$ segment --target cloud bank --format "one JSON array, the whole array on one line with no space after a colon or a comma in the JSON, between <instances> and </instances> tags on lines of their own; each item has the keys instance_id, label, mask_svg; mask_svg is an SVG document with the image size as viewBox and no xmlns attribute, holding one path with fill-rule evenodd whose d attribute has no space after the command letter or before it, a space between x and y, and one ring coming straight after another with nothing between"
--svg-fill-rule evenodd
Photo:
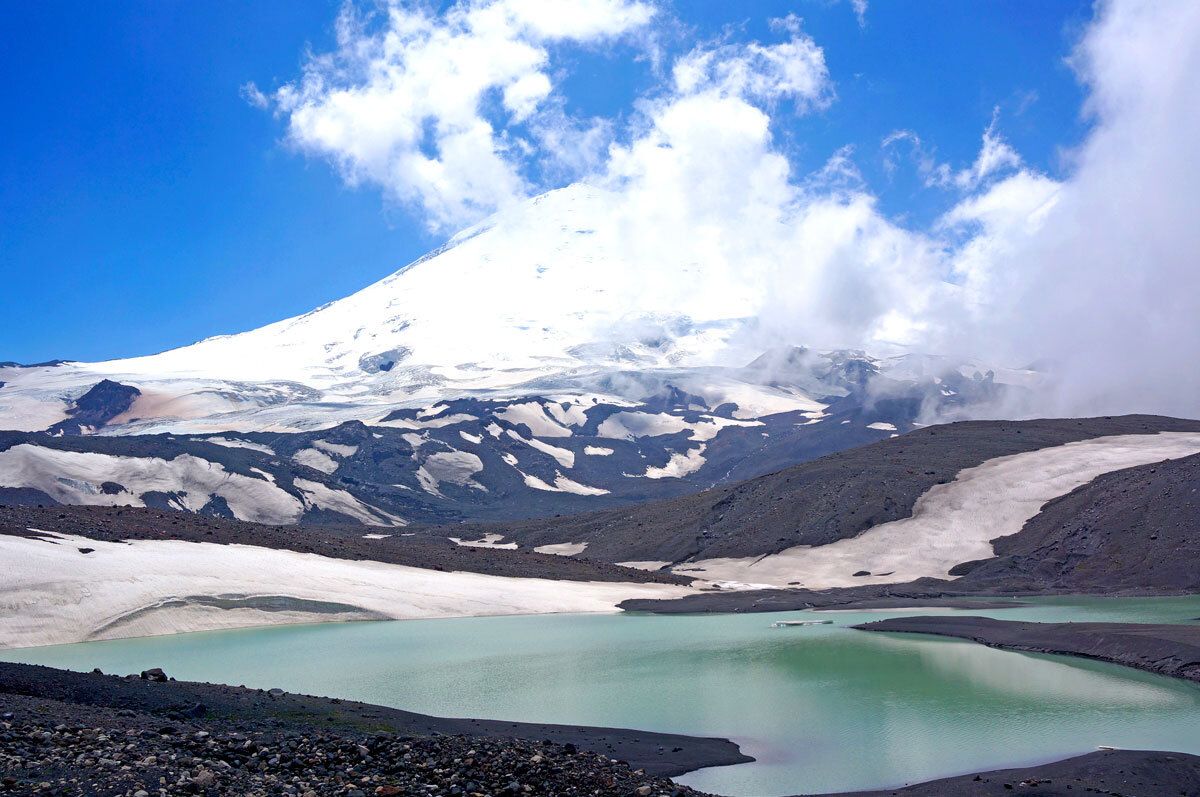
<instances>
[{"instance_id":1,"label":"cloud bank","mask_svg":"<svg viewBox=\"0 0 1200 797\"><path fill-rule=\"evenodd\" d=\"M305 153L330 158L350 184L374 183L401 201L417 206L435 231L462 225L533 191L525 170L530 152L539 149L540 139L551 139L550 154L588 147L592 122L567 119L555 102L550 47L567 42L594 46L643 29L655 14L653 6L631 0L578 0L548 4L531 0L456 3L439 16L426 5L391 2L373 16L347 4L337 21L337 50L308 58L301 78L280 88L273 97L278 111L288 118L288 140ZM243 90L253 104L262 93L252 86Z\"/></svg>"},{"instance_id":2,"label":"cloud bank","mask_svg":"<svg viewBox=\"0 0 1200 797\"><path fill-rule=\"evenodd\" d=\"M372 184L421 213L433 230L447 230L543 190L578 180L604 187L616 197L594 222L619 230L631 262L643 263L647 286L689 274L721 275L720 284L739 286L734 296L691 295L692 307L709 300L754 318L746 349L777 344L859 347L874 351L903 349L982 357L1004 365L1052 362L1058 388L1034 411L1063 413L1153 411L1200 415L1200 209L1200 149L1193 143L1200 130L1200 3L1121 0L1101 3L1069 60L1089 92L1085 110L1093 127L1060 181L1032 169L1005 139L998 115L982 134L978 156L968 164L939 163L915 131L899 131L883 143L890 158L906 145L928 188L953 192L954 205L928 229L914 229L887 217L854 166L854 152L840 150L815 174L798 174L772 131L779 114L818 113L836 100L836 75L830 74L823 49L794 17L775 21L772 41L703 41L661 68L662 81L622 120L573 118L561 96L561 47L600 47L622 40L651 59L660 55L653 42L667 15L651 4L624 0L580 0L546 5L525 0L459 2L442 13L392 2L374 19L346 10L339 19L337 51L310 56L300 77L267 97L251 87L244 92L257 105L261 95L286 121L289 141L303 152L331 160L350 184Z\"/></svg>"}]
</instances>

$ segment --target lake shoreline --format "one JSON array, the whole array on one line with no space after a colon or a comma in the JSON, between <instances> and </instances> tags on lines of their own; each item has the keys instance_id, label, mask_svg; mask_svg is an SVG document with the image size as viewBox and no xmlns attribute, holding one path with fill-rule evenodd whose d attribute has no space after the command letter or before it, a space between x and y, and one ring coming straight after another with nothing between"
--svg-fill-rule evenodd
<instances>
[{"instance_id":1,"label":"lake shoreline","mask_svg":"<svg viewBox=\"0 0 1200 797\"><path fill-rule=\"evenodd\" d=\"M1200 684L1200 626L1181 624L1103 623L1053 623L1021 622L969 616L917 616L887 619L855 626L859 630L879 632L916 633L959 638L1006 650L1068 655L1108 662Z\"/></svg>"},{"instance_id":2,"label":"lake shoreline","mask_svg":"<svg viewBox=\"0 0 1200 797\"><path fill-rule=\"evenodd\" d=\"M1195 794L1200 788L1200 757L1182 753L1134 750L1102 750L1091 753L1035 766L972 773L890 789L842 793L823 797L990 797L994 795L1035 794L1039 797L1070 797L1081 793L1120 794Z\"/></svg>"},{"instance_id":3,"label":"lake shoreline","mask_svg":"<svg viewBox=\"0 0 1200 797\"><path fill-rule=\"evenodd\" d=\"M489 740L508 739L565 746L627 762L632 770L643 770L652 777L670 777L703 768L752 762L732 740L618 728L439 717L349 700L218 684L77 672L38 665L0 662L0 704L5 712L30 711L34 700L50 706L58 724L74 724L84 715L98 715L111 721L136 716L198 732L212 725L229 725L250 729L293 730L318 729L346 734L383 733L404 736L466 736Z\"/></svg>"},{"instance_id":4,"label":"lake shoreline","mask_svg":"<svg viewBox=\"0 0 1200 797\"><path fill-rule=\"evenodd\" d=\"M7 794L41 794L41 782L90 780L90 787L136 787L139 778L159 778L165 773L188 792L213 795L249 785L246 778L289 783L292 778L341 793L388 793L406 778L445 784L489 777L516 784L520 795L524 786L567 794L643 794L703 797L704 793L665 779L689 770L751 761L727 740L602 728L439 718L362 703L240 687L93 673L80 673L33 665L0 664L0 749L32 745L38 752L2 769ZM1200 786L1200 756L1160 751L1104 750L1035 766L978 772L889 789L844 793L840 797L999 795L1035 785L1040 795L1067 795L1090 791L1118 793L1194 793ZM105 745L94 728L137 749L132 768L91 767L85 762ZM302 754L337 762L346 769L335 774L322 765L296 765ZM417 751L422 759L416 766L388 764L388 756ZM504 769L505 773L474 770L471 753Z\"/></svg>"}]
</instances>

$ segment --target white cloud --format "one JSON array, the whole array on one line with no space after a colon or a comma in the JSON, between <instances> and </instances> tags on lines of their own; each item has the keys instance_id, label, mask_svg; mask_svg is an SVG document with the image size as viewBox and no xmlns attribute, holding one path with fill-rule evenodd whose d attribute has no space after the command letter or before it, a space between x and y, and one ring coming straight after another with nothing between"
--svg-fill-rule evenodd
<instances>
[{"instance_id":1,"label":"white cloud","mask_svg":"<svg viewBox=\"0 0 1200 797\"><path fill-rule=\"evenodd\" d=\"M261 109L267 109L270 104L270 100L258 87L252 80L242 85L239 90L240 95L247 103L256 108Z\"/></svg>"},{"instance_id":2,"label":"white cloud","mask_svg":"<svg viewBox=\"0 0 1200 797\"><path fill-rule=\"evenodd\" d=\"M555 111L549 46L561 42L592 43L625 35L645 25L655 13L652 5L632 0L573 0L549 4L532 0L460 1L439 15L422 5L412 6L392 0L374 18L361 16L348 5L337 21L337 50L309 57L300 80L284 86L273 95L277 109L288 118L288 139L303 152L331 159L350 184L373 183L401 201L419 206L434 230L465 223L525 195L530 189L524 168L532 134L519 126L533 122L542 111ZM578 128L586 135L593 126L569 124L560 117L551 137L542 121L541 143L554 142L569 154L574 143L571 133ZM256 89L245 94L256 104L263 94ZM492 96L498 96L500 108L489 108Z\"/></svg>"},{"instance_id":3,"label":"white cloud","mask_svg":"<svg viewBox=\"0 0 1200 797\"><path fill-rule=\"evenodd\" d=\"M851 4L859 25L861 27L866 27L866 15L868 8L868 0L851 0Z\"/></svg>"},{"instance_id":4,"label":"white cloud","mask_svg":"<svg viewBox=\"0 0 1200 797\"><path fill-rule=\"evenodd\" d=\"M1000 108L994 108L992 122L983 134L980 152L972 166L959 172L953 176L953 184L962 189L971 189L976 187L989 177L1001 171L1020 167L1022 163L1021 157L999 134L996 130Z\"/></svg>"},{"instance_id":5,"label":"white cloud","mask_svg":"<svg viewBox=\"0 0 1200 797\"><path fill-rule=\"evenodd\" d=\"M812 39L801 32L798 19L792 16L775 22L775 26L790 33L789 40L778 44L764 45L757 42L730 44L713 48L698 48L677 61L673 70L675 88L681 95L708 91L724 95L763 100L792 99L802 107L823 107L832 100L832 89L823 51Z\"/></svg>"},{"instance_id":6,"label":"white cloud","mask_svg":"<svg viewBox=\"0 0 1200 797\"><path fill-rule=\"evenodd\" d=\"M755 320L733 344L751 352L767 346L798 342L835 346L910 342L924 330L924 315L954 289L938 276L946 270L939 245L930 237L905 231L884 218L863 185L848 148L838 149L814 175L796 174L772 136L772 111L784 100L802 112L825 106L833 95L822 49L788 20L788 40L775 46L756 43L698 48L679 59L672 71L674 91L642 106L644 130L629 143L611 147L606 170L595 179L617 194L599 225L622 230L623 259L643 263L641 293L659 299L663 310L702 319L739 316Z\"/></svg>"},{"instance_id":7,"label":"white cloud","mask_svg":"<svg viewBox=\"0 0 1200 797\"><path fill-rule=\"evenodd\" d=\"M1200 4L1183 0L1173 2L1122 0L1103 4L1071 60L1089 90L1087 106L1095 128L1072 157L1072 171L1055 193L1052 207L1041 211L1034 234L1012 237L979 273L989 286L969 332L977 345L1006 358L1043 356L1058 363L1061 391L1052 412L1126 412L1140 410L1197 415L1200 409L1200 269L1195 258L1200 246L1200 149L1194 144L1200 127L1200 94L1195 89L1195 76L1200 73ZM1005 191L1005 181L988 193Z\"/></svg>"},{"instance_id":8,"label":"white cloud","mask_svg":"<svg viewBox=\"0 0 1200 797\"><path fill-rule=\"evenodd\" d=\"M998 131L999 107L993 109L992 120L983 133L981 147L974 162L969 166L956 170L948 163L939 163L936 158L936 151L926 146L918 134L911 130L895 130L882 140L881 148L884 152L884 168L890 174L898 166L891 152L901 143L908 144L917 169L927 187L956 188L962 191L974 190L1000 174L1020 168L1023 162L1019 154L1004 139Z\"/></svg>"},{"instance_id":9,"label":"white cloud","mask_svg":"<svg viewBox=\"0 0 1200 797\"><path fill-rule=\"evenodd\" d=\"M972 164L942 164L914 131L898 130L883 141L885 158L906 145L927 184L956 189L957 203L928 230L912 230L883 215L845 148L813 174L798 174L772 134L774 114L821 110L835 98L824 52L791 18L777 22L778 43L725 43L698 47L675 60L667 84L640 100L629 123L570 118L557 98L548 42L626 35L647 25L649 6L616 0L583 4L589 12L538 15L538 3L497 0L453 7L439 18L390 6L388 22L373 34L346 18L338 52L312 59L303 78L275 95L298 147L334 159L349 180L376 182L401 199L419 204L436 227L471 218L535 189L524 167L530 157L545 161L540 175L558 185L584 177L607 191L589 207L590 225L612 231L637 285L611 285L633 311L676 313L702 319L749 317L746 351L777 343L876 348L897 344L935 352L981 356L1011 366L1049 358L1060 366L1063 389L1041 412L1111 412L1139 410L1200 414L1200 267L1200 189L1200 96L1193 83L1200 69L1200 3L1115 0L1102 4L1071 61L1090 93L1086 107L1095 125L1059 180L1031 169L1000 133L995 114ZM490 96L502 111L489 115L480 110Z\"/></svg>"}]
</instances>

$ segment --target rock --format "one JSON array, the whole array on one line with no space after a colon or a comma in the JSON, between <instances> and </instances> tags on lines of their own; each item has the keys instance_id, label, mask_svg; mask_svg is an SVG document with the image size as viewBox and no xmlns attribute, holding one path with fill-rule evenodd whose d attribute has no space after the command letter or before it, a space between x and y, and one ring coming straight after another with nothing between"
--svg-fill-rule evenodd
<instances>
[{"instance_id":1,"label":"rock","mask_svg":"<svg viewBox=\"0 0 1200 797\"><path fill-rule=\"evenodd\" d=\"M860 570L852 574L853 577L861 577L870 576L872 572L865 570Z\"/></svg>"},{"instance_id":2,"label":"rock","mask_svg":"<svg viewBox=\"0 0 1200 797\"><path fill-rule=\"evenodd\" d=\"M161 668L151 668L140 673L140 679L147 680L153 682L166 682L168 677Z\"/></svg>"}]
</instances>

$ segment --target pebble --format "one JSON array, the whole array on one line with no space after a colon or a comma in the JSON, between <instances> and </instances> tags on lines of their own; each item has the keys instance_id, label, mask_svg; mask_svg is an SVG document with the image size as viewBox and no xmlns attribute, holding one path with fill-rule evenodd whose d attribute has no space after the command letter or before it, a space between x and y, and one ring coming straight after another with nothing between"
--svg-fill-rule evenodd
<instances>
[{"instance_id":1,"label":"pebble","mask_svg":"<svg viewBox=\"0 0 1200 797\"><path fill-rule=\"evenodd\" d=\"M678 797L703 797L701 793L631 768L628 764L566 744L465 736L407 736L299 726L278 728L275 723L242 723L236 729L216 723L169 728L109 711L107 726L89 725L34 714L0 721L0 793L14 796L51 794L71 797L98 794L146 797L165 795L225 795L311 797L398 797L402 795L520 797L546 795L569 797L674 795Z\"/></svg>"}]
</instances>

